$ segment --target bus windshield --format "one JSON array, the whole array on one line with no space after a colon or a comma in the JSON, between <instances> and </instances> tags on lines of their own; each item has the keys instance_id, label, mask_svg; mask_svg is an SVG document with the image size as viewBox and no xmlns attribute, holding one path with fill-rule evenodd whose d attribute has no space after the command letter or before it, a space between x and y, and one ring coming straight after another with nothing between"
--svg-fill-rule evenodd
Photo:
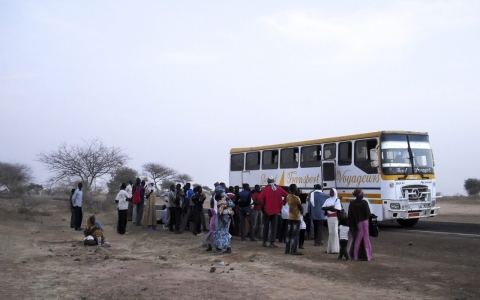
<instances>
[{"instance_id":1,"label":"bus windshield","mask_svg":"<svg viewBox=\"0 0 480 300\"><path fill-rule=\"evenodd\" d=\"M434 174L432 153L427 135L415 135L395 134L383 134L381 141L381 148L382 170L384 174L399 174L403 175L410 174Z\"/></svg>"}]
</instances>

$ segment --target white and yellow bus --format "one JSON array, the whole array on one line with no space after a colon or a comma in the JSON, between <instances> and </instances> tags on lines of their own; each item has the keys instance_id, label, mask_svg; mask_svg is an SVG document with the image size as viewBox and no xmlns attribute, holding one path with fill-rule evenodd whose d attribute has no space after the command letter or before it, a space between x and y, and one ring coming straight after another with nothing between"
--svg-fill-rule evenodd
<instances>
[{"instance_id":1,"label":"white and yellow bus","mask_svg":"<svg viewBox=\"0 0 480 300\"><path fill-rule=\"evenodd\" d=\"M320 184L324 190L336 188L344 208L348 211L349 202L354 199L352 192L358 188L364 190L365 198L370 204L372 212L378 216L378 220L396 220L401 226L414 226L420 218L437 216L440 207L436 206L436 190L433 153L430 146L428 133L404 131L381 131L376 132L329 138L263 146L230 149L230 163L229 184L233 186L247 183L251 186L258 184L265 187L268 176L275 176L277 185L286 186L294 183L304 192L312 191L314 184Z\"/></svg>"}]
</instances>

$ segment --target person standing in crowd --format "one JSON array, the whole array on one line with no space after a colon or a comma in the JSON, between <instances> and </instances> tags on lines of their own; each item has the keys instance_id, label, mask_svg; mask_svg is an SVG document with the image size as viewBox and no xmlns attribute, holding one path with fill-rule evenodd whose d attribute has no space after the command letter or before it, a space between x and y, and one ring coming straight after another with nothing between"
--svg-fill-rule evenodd
<instances>
[{"instance_id":1,"label":"person standing in crowd","mask_svg":"<svg viewBox=\"0 0 480 300\"><path fill-rule=\"evenodd\" d=\"M229 232L230 224L232 218L234 213L232 209L234 205L233 201L227 197L222 197L221 194L216 194L215 198L217 202L217 215L215 227L215 234L216 250L215 254L227 253L231 253L231 236ZM227 249L223 253L222 249Z\"/></svg>"},{"instance_id":2,"label":"person standing in crowd","mask_svg":"<svg viewBox=\"0 0 480 300\"><path fill-rule=\"evenodd\" d=\"M233 199L235 205L234 209L233 224L233 230L232 232L236 235L240 235L240 211L239 200L240 188L238 185L233 187L233 194L235 197L234 201ZM230 186L229 188L229 193L230 191Z\"/></svg>"},{"instance_id":3,"label":"person standing in crowd","mask_svg":"<svg viewBox=\"0 0 480 300\"><path fill-rule=\"evenodd\" d=\"M270 243L270 247L278 247L274 243L276 237L277 225L277 216L281 210L282 206L286 201L286 197L288 196L288 193L278 185L275 185L275 180L273 176L269 176L267 180L268 185L264 188L258 197L263 204L264 202L264 213L265 211L264 219L263 242L262 246L267 248L267 244L266 244L270 228L271 228Z\"/></svg>"},{"instance_id":4,"label":"person standing in crowd","mask_svg":"<svg viewBox=\"0 0 480 300\"><path fill-rule=\"evenodd\" d=\"M288 227L288 233L285 240L286 242L286 247L285 254L291 253L293 255L301 255L303 254L297 251L298 240L300 227L301 217L303 213L303 208L299 196L299 192L297 187L294 183L289 186L290 193L287 197L286 201L288 205L289 209Z\"/></svg>"},{"instance_id":5,"label":"person standing in crowd","mask_svg":"<svg viewBox=\"0 0 480 300\"><path fill-rule=\"evenodd\" d=\"M169 227L168 227L170 232L174 232L174 226L176 232L180 232L180 223L181 213L180 200L177 196L175 185L171 184L173 185L170 185L170 190L168 195L170 204L170 216Z\"/></svg>"},{"instance_id":6,"label":"person standing in crowd","mask_svg":"<svg viewBox=\"0 0 480 300\"><path fill-rule=\"evenodd\" d=\"M173 201L173 208L171 216L169 231L171 232L173 232L173 226L175 226L175 231L176 235L181 233L180 229L182 210L183 205L184 201L184 192L181 186L181 184L177 184L175 188L175 197Z\"/></svg>"},{"instance_id":7,"label":"person standing in crowd","mask_svg":"<svg viewBox=\"0 0 480 300\"><path fill-rule=\"evenodd\" d=\"M170 195L171 191L169 190L168 192L164 193L162 197L166 203L166 213L165 222L163 222L163 229L168 231L170 219L170 210L171 202Z\"/></svg>"},{"instance_id":8,"label":"person standing in crowd","mask_svg":"<svg viewBox=\"0 0 480 300\"><path fill-rule=\"evenodd\" d=\"M281 210L279 221L280 222L279 227L279 241L280 243L285 242L287 234L288 234L289 212L289 207L288 202L285 202ZM283 187L284 190L290 195L290 191L288 187Z\"/></svg>"},{"instance_id":9,"label":"person standing in crowd","mask_svg":"<svg viewBox=\"0 0 480 300\"><path fill-rule=\"evenodd\" d=\"M248 183L243 183L243 191L238 194L239 199L238 200L239 212L240 216L239 218L240 228L240 232L242 241L246 241L245 226L245 218L247 218L249 223L249 233L250 241L256 241L254 237L254 233L255 227L253 219L252 211L251 206L251 191Z\"/></svg>"},{"instance_id":10,"label":"person standing in crowd","mask_svg":"<svg viewBox=\"0 0 480 300\"><path fill-rule=\"evenodd\" d=\"M194 226L192 230L193 234L196 235L201 233L201 224L202 220L201 216L203 213L203 205L206 198L206 197L203 193L202 187L197 185L194 189L194 195L190 198L193 204L192 211L194 219Z\"/></svg>"},{"instance_id":11,"label":"person standing in crowd","mask_svg":"<svg viewBox=\"0 0 480 300\"><path fill-rule=\"evenodd\" d=\"M349 252L352 260L363 260L370 261L372 258L372 249L369 234L369 220L371 213L368 202L364 198L363 190L357 189L352 194L357 198L350 202L348 213L348 219L352 236L352 241Z\"/></svg>"},{"instance_id":12,"label":"person standing in crowd","mask_svg":"<svg viewBox=\"0 0 480 300\"><path fill-rule=\"evenodd\" d=\"M314 246L319 246L323 245L323 225L325 217L325 212L323 209L324 202L330 197L326 194L322 192L320 184L314 184L314 191L310 192L308 210L310 218L313 220L314 242Z\"/></svg>"},{"instance_id":13,"label":"person standing in crowd","mask_svg":"<svg viewBox=\"0 0 480 300\"><path fill-rule=\"evenodd\" d=\"M77 188L72 196L72 201L74 206L75 216L75 226L74 226L76 231L82 231L81 225L83 218L83 212L82 208L83 194L82 190L83 186L83 183L79 182Z\"/></svg>"},{"instance_id":14,"label":"person standing in crowd","mask_svg":"<svg viewBox=\"0 0 480 300\"><path fill-rule=\"evenodd\" d=\"M261 191L260 187L257 183L254 188L254 191L252 195L253 205L254 203L252 214L253 212L253 221L255 230L257 237L263 240L263 211L262 213L263 206L259 199L258 200Z\"/></svg>"},{"instance_id":15,"label":"person standing in crowd","mask_svg":"<svg viewBox=\"0 0 480 300\"><path fill-rule=\"evenodd\" d=\"M153 181L150 181L145 189L145 197L146 201L145 204L145 211L142 220L142 225L148 229L149 230L157 231L156 224L157 224L156 215L156 206L155 208L156 202L155 204L156 196L156 190L155 185Z\"/></svg>"},{"instance_id":16,"label":"person standing in crowd","mask_svg":"<svg viewBox=\"0 0 480 300\"><path fill-rule=\"evenodd\" d=\"M337 196L337 192L335 188L330 189L330 196L325 202L323 206L327 213L327 219L329 235L327 249L326 253L330 253L334 254L339 253L339 246L338 227L338 223L337 212L342 209L340 202Z\"/></svg>"},{"instance_id":17,"label":"person standing in crowd","mask_svg":"<svg viewBox=\"0 0 480 300\"><path fill-rule=\"evenodd\" d=\"M190 200L192 196L194 193L191 187L190 183L186 183L183 189L184 193L184 200L182 208L182 217L180 229L180 232L183 233L188 226L190 230L189 223L190 219L192 215L192 207L193 203Z\"/></svg>"},{"instance_id":18,"label":"person standing in crowd","mask_svg":"<svg viewBox=\"0 0 480 300\"><path fill-rule=\"evenodd\" d=\"M75 191L75 189L71 189L70 198L69 202L70 202L71 219L70 226L71 228L75 228L75 211L74 204L72 200L73 200L72 198Z\"/></svg>"},{"instance_id":19,"label":"person standing in crowd","mask_svg":"<svg viewBox=\"0 0 480 300\"><path fill-rule=\"evenodd\" d=\"M119 191L116 196L116 200L118 213L118 222L117 229L119 234L128 234L128 232L126 232L127 218L128 210L128 204L127 199L131 197L132 195L127 192L126 189L126 184L122 183Z\"/></svg>"},{"instance_id":20,"label":"person standing in crowd","mask_svg":"<svg viewBox=\"0 0 480 300\"><path fill-rule=\"evenodd\" d=\"M308 215L307 210L308 212L308 208L307 199L308 195L304 193L300 193L299 195L301 202L303 212L301 218L300 226L299 239L299 249L304 249L303 245L304 245L305 236L306 230L306 226L307 226L304 219L306 215Z\"/></svg>"},{"instance_id":21,"label":"person standing in crowd","mask_svg":"<svg viewBox=\"0 0 480 300\"><path fill-rule=\"evenodd\" d=\"M136 226L142 226L142 222L141 222L143 218L145 203L145 182L143 179L137 187L137 189L140 194L140 202L139 204L134 206L134 211L133 215L135 216L135 220Z\"/></svg>"},{"instance_id":22,"label":"person standing in crowd","mask_svg":"<svg viewBox=\"0 0 480 300\"><path fill-rule=\"evenodd\" d=\"M133 221L134 224L140 225L141 224L137 223L137 205L135 205L132 203L130 204L129 205L129 209L127 215L127 220L129 221ZM136 178L135 184L132 187L132 196L140 185L141 187L141 180L140 178Z\"/></svg>"},{"instance_id":23,"label":"person standing in crowd","mask_svg":"<svg viewBox=\"0 0 480 300\"><path fill-rule=\"evenodd\" d=\"M226 192L227 197L233 202L235 206L234 206L233 210L235 214L234 215L231 219L229 231L231 235L238 235L239 231L239 225L238 227L239 221L238 217L239 218L237 198L233 186L229 186L227 191Z\"/></svg>"},{"instance_id":24,"label":"person standing in crowd","mask_svg":"<svg viewBox=\"0 0 480 300\"><path fill-rule=\"evenodd\" d=\"M128 204L127 215L127 221L132 221L133 208L133 204L131 202L131 195L129 200L128 198L127 200ZM129 180L125 190L128 194L132 195L133 188L132 184L133 184L132 180Z\"/></svg>"},{"instance_id":25,"label":"person standing in crowd","mask_svg":"<svg viewBox=\"0 0 480 300\"><path fill-rule=\"evenodd\" d=\"M217 190L217 186L219 186L219 183L217 182L214 183L214 188L210 198L210 208L214 209L216 212L216 205L215 194Z\"/></svg>"}]
</instances>

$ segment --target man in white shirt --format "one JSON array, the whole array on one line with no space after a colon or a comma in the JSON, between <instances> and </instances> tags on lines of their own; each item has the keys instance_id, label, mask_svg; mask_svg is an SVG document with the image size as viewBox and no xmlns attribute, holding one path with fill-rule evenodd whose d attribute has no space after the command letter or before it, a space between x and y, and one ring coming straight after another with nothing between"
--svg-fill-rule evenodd
<instances>
[{"instance_id":1,"label":"man in white shirt","mask_svg":"<svg viewBox=\"0 0 480 300\"><path fill-rule=\"evenodd\" d=\"M82 231L81 225L83 217L82 205L83 195L82 189L83 185L82 183L79 183L77 188L72 196L72 202L74 207L75 215L75 230L78 231Z\"/></svg>"},{"instance_id":2,"label":"man in white shirt","mask_svg":"<svg viewBox=\"0 0 480 300\"><path fill-rule=\"evenodd\" d=\"M126 201L128 201L127 222L128 221L132 221L133 205L131 202L131 197L130 195L130 199ZM132 192L132 184L133 184L132 180L129 180L125 190L128 194L133 195Z\"/></svg>"}]
</instances>

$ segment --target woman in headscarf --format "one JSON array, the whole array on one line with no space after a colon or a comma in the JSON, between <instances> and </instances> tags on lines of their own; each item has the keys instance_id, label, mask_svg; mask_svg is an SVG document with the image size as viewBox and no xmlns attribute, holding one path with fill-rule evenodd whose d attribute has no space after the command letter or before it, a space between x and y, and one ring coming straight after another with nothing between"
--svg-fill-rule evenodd
<instances>
[{"instance_id":1,"label":"woman in headscarf","mask_svg":"<svg viewBox=\"0 0 480 300\"><path fill-rule=\"evenodd\" d=\"M142 225L148 229L149 230L157 231L156 226L157 222L156 218L156 214L155 201L156 195L155 193L156 189L153 181L149 181L149 182L145 188L145 199L146 197L145 209L144 214L142 220Z\"/></svg>"},{"instance_id":2,"label":"woman in headscarf","mask_svg":"<svg viewBox=\"0 0 480 300\"><path fill-rule=\"evenodd\" d=\"M234 213L232 209L234 205L233 201L221 196L221 194L215 194L215 200L217 200L217 216L215 222L215 233L214 233L216 248L215 254L227 253L231 253L231 236L229 232L230 223ZM222 249L226 249L226 251L222 253Z\"/></svg>"},{"instance_id":3,"label":"woman in headscarf","mask_svg":"<svg viewBox=\"0 0 480 300\"><path fill-rule=\"evenodd\" d=\"M87 220L87 225L84 232L85 237L89 236L90 235L94 238L97 243L108 246L110 246L110 243L106 242L105 238L103 234L103 230L101 225L98 221L97 223L96 220L95 215L91 215Z\"/></svg>"},{"instance_id":4,"label":"woman in headscarf","mask_svg":"<svg viewBox=\"0 0 480 300\"><path fill-rule=\"evenodd\" d=\"M371 213L368 202L364 198L363 190L357 189L352 193L357 198L349 203L348 216L350 231L352 235L352 240L349 252L350 255L353 260L363 260L370 261L372 258L372 250L369 235L369 220Z\"/></svg>"},{"instance_id":5,"label":"woman in headscarf","mask_svg":"<svg viewBox=\"0 0 480 300\"><path fill-rule=\"evenodd\" d=\"M338 223L337 212L342 209L340 201L338 198L336 189L332 188L330 191L330 198L327 199L322 207L322 209L326 210L327 216L328 229L329 233L328 244L326 253L330 253L335 254L339 253L340 249L339 243L338 228Z\"/></svg>"}]
</instances>

